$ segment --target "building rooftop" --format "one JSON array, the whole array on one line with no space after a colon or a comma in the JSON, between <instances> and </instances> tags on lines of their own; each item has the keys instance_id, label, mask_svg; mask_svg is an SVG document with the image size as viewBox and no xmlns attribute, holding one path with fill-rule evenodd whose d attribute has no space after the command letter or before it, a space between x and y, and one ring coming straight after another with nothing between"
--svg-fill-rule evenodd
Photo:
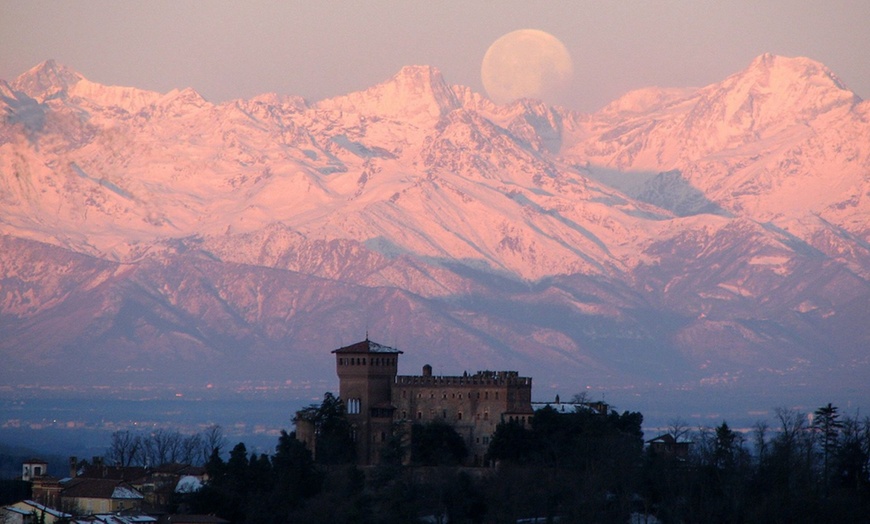
<instances>
[{"instance_id":1,"label":"building rooftop","mask_svg":"<svg viewBox=\"0 0 870 524\"><path fill-rule=\"evenodd\" d=\"M62 496L69 498L89 498L112 499L140 499L145 498L141 493L122 481L118 480L108 479L76 478L69 482L67 486L63 491Z\"/></svg>"},{"instance_id":2,"label":"building rooftop","mask_svg":"<svg viewBox=\"0 0 870 524\"><path fill-rule=\"evenodd\" d=\"M45 513L59 519L62 518L69 518L71 515L57 510L31 500L25 500L13 506L8 506L4 509L17 513L22 514L32 515L34 510Z\"/></svg>"},{"instance_id":3,"label":"building rooftop","mask_svg":"<svg viewBox=\"0 0 870 524\"><path fill-rule=\"evenodd\" d=\"M347 346L333 350L332 353L368 353L391 354L402 354L403 352L397 349L374 342L367 339L366 340Z\"/></svg>"}]
</instances>

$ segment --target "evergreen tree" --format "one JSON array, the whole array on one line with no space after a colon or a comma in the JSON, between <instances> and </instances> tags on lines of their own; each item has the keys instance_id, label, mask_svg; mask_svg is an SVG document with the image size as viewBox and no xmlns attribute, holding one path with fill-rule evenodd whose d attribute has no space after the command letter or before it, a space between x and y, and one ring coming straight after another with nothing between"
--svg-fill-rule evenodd
<instances>
[{"instance_id":1,"label":"evergreen tree","mask_svg":"<svg viewBox=\"0 0 870 524\"><path fill-rule=\"evenodd\" d=\"M416 464L430 466L437 466L460 465L468 455L468 451L465 442L453 427L442 421L436 419L424 425L416 424L412 425L411 440L411 461Z\"/></svg>"},{"instance_id":2,"label":"evergreen tree","mask_svg":"<svg viewBox=\"0 0 870 524\"><path fill-rule=\"evenodd\" d=\"M814 413L813 427L819 434L823 459L823 481L826 493L830 484L830 460L835 454L839 445L839 433L844 424L839 420L838 408L829 403L827 405L817 409Z\"/></svg>"}]
</instances>

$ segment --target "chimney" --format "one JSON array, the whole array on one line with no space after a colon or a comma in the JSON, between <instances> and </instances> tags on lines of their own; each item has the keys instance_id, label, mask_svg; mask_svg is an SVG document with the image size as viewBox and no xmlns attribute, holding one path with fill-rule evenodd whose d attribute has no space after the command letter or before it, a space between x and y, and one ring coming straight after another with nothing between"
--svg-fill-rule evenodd
<instances>
[{"instance_id":1,"label":"chimney","mask_svg":"<svg viewBox=\"0 0 870 524\"><path fill-rule=\"evenodd\" d=\"M71 456L69 459L69 478L76 478L78 466L77 457Z\"/></svg>"},{"instance_id":2,"label":"chimney","mask_svg":"<svg viewBox=\"0 0 870 524\"><path fill-rule=\"evenodd\" d=\"M92 467L94 468L95 474L105 478L107 472L103 464L103 458L99 456L93 456L92 459Z\"/></svg>"}]
</instances>

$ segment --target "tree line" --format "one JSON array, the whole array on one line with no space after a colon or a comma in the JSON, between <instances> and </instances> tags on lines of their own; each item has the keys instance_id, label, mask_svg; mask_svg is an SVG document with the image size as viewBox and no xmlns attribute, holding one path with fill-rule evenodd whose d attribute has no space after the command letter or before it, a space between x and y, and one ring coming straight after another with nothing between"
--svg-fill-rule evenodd
<instances>
[{"instance_id":1,"label":"tree line","mask_svg":"<svg viewBox=\"0 0 870 524\"><path fill-rule=\"evenodd\" d=\"M210 480L199 492L179 495L179 509L201 513L213 513L234 522L266 523L309 522L409 523L425 517L441 522L514 522L517 518L558 517L564 521L585 516L608 519L625 514L632 502L632 475L641 463L643 444L640 413L598 415L587 411L563 415L549 408L536 413L527 429L518 423L501 423L493 437L487 459L500 465L496 468L463 468L468 452L464 441L450 425L437 421L403 428L399 426L382 448L380 463L367 469L355 466L350 429L342 401L328 393L322 403L303 410L300 415L315 424L317 435L315 458L292 434L282 433L274 454L248 454L243 443L236 444L225 463L219 453L214 452L206 467ZM579 490L594 485L594 490L579 498Z\"/></svg>"},{"instance_id":2,"label":"tree line","mask_svg":"<svg viewBox=\"0 0 870 524\"><path fill-rule=\"evenodd\" d=\"M719 426L688 431L681 423L672 424L674 430L692 442L691 451L683 460L649 454L645 458L641 488L645 502L666 522L770 522L774 523L827 522L870 522L870 417L842 416L837 407L829 403L810 414L791 409L775 409L775 426L760 420L748 434L734 432L724 420Z\"/></svg>"},{"instance_id":3,"label":"tree line","mask_svg":"<svg viewBox=\"0 0 870 524\"><path fill-rule=\"evenodd\" d=\"M137 433L126 430L117 431L112 434L105 458L108 464L120 467L143 467L177 463L201 466L207 462L216 449L219 454L225 446L225 439L222 428L218 425L212 425L204 431L188 435L183 434L175 430L159 429L145 433Z\"/></svg>"},{"instance_id":4,"label":"tree line","mask_svg":"<svg viewBox=\"0 0 870 524\"><path fill-rule=\"evenodd\" d=\"M378 524L415 522L422 517L441 522L462 523L516 522L521 519L538 519L542 522L627 522L632 514L651 515L661 522L784 523L821 522L867 522L870 515L870 419L842 415L831 403L810 414L784 409L776 410L774 423L758 422L749 433L736 432L724 421L716 427L692 429L675 420L667 432L688 446L686 452L655 451L644 443L642 413L625 411L559 413L549 407L536 412L527 425L508 421L498 425L486 455L491 468L462 468L468 449L452 427L442 422L412 425L404 435L399 426L380 452L381 463L367 469L355 466L350 429L341 400L327 393L322 403L306 409L318 432L316 460L294 435L282 432L273 454L249 454L243 443L236 444L225 461L220 451L214 448L206 465L209 480L200 492L179 495L178 510L215 514L234 522L265 523L292 522L353 522Z\"/></svg>"}]
</instances>

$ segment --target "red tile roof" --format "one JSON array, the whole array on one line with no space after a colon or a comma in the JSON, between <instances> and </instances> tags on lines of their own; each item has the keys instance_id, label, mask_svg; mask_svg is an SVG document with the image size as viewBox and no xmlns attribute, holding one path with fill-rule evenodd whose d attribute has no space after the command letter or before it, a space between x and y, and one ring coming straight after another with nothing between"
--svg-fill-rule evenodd
<instances>
[{"instance_id":1,"label":"red tile roof","mask_svg":"<svg viewBox=\"0 0 870 524\"><path fill-rule=\"evenodd\" d=\"M84 498L107 499L141 499L145 497L137 490L125 482L119 480L109 479L76 478L67 483L60 495L64 498Z\"/></svg>"}]
</instances>

